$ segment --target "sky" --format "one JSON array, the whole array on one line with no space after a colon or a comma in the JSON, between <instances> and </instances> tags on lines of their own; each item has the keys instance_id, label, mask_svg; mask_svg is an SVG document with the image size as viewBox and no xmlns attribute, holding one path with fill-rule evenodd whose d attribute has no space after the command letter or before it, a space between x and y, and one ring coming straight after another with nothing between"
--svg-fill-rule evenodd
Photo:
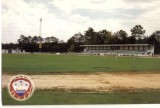
<instances>
[{"instance_id":1,"label":"sky","mask_svg":"<svg viewBox=\"0 0 160 108\"><path fill-rule=\"evenodd\" d=\"M93 27L94 31L99 31L105 29L109 31L116 32L122 29L126 31L129 35L131 34L130 30L136 25L141 24L146 31L145 35L150 35L154 32L160 29L160 0L2 0L2 6L1 10L2 14L2 43L8 43L12 42L15 43L20 36L22 34L26 36L39 36L40 22L40 18L42 18L42 38L53 36L58 38L61 40L67 41L70 37L79 32L84 33L89 27Z\"/></svg>"}]
</instances>

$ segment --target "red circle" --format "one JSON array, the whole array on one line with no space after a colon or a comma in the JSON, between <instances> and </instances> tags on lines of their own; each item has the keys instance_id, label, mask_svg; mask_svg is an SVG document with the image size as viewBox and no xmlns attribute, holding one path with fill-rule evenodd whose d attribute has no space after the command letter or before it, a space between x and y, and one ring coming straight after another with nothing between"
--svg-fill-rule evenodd
<instances>
[{"instance_id":1,"label":"red circle","mask_svg":"<svg viewBox=\"0 0 160 108\"><path fill-rule=\"evenodd\" d=\"M20 100L25 100L29 98L31 95L33 91L33 84L32 83L28 77L24 75L20 75L16 76L13 78L9 84L9 89L8 87L10 95L15 99L18 100L22 101ZM29 83L29 87L28 88L22 96L18 95L14 89L12 85L15 81L19 81L17 80L23 80Z\"/></svg>"}]
</instances>

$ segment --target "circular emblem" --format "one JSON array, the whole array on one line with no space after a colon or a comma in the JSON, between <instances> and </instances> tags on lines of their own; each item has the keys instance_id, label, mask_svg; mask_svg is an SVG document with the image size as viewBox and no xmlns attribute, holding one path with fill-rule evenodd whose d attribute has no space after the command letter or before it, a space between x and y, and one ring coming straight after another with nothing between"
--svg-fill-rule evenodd
<instances>
[{"instance_id":1,"label":"circular emblem","mask_svg":"<svg viewBox=\"0 0 160 108\"><path fill-rule=\"evenodd\" d=\"M13 78L10 82L8 88L9 92L11 96L12 97L17 100L22 101L27 99L32 95L33 91L33 85L30 79L25 75L20 75L13 77Z\"/></svg>"}]
</instances>

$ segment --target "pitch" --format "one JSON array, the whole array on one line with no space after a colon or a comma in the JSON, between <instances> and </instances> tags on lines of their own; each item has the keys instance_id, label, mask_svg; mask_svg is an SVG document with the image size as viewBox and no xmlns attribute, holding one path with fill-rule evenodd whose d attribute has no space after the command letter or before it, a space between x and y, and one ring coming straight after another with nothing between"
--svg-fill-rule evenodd
<instances>
[{"instance_id":1,"label":"pitch","mask_svg":"<svg viewBox=\"0 0 160 108\"><path fill-rule=\"evenodd\" d=\"M14 74L19 74L17 73L26 74L47 74L62 73L64 74L69 72L74 73L78 73L78 72L82 73L86 73L91 72L91 73L96 72L116 72L114 73L121 72L125 72L123 71L130 72L142 72L150 71L154 72L158 71L159 73L160 68L159 63L160 65L160 58L140 58L136 57L134 61L134 57L118 57L117 61L116 62L116 57L102 56L92 56L72 55L63 55L43 54L3 54L2 57L2 69L3 73Z\"/></svg>"},{"instance_id":2,"label":"pitch","mask_svg":"<svg viewBox=\"0 0 160 108\"><path fill-rule=\"evenodd\" d=\"M116 61L116 57L100 56L92 56L70 55L64 55L42 54L2 54L2 76L3 98L3 104L82 104L121 103L160 103L159 98L155 95L159 93L160 87L160 68L159 66L160 62L160 58L142 58L136 57L134 60L134 57L119 57ZM26 74L30 76L35 84L36 90L32 97L28 101L21 103L12 100L7 93L6 90L9 79L13 76L19 74ZM48 101L50 102L39 100L43 97L48 97L53 101ZM75 99L71 98L67 101L63 101L67 98L67 96L76 98ZM48 96L49 93L53 97ZM121 100L122 97L126 97Z\"/></svg>"}]
</instances>

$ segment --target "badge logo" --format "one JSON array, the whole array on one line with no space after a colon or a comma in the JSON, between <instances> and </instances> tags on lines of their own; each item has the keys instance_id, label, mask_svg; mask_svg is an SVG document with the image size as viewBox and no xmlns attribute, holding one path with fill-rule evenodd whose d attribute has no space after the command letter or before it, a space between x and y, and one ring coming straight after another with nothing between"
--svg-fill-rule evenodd
<instances>
[{"instance_id":1,"label":"badge logo","mask_svg":"<svg viewBox=\"0 0 160 108\"><path fill-rule=\"evenodd\" d=\"M10 82L8 88L9 92L11 96L12 97L17 100L22 101L27 99L32 95L33 91L33 85L31 81L28 76L24 75L17 75L19 76L15 76Z\"/></svg>"}]
</instances>

